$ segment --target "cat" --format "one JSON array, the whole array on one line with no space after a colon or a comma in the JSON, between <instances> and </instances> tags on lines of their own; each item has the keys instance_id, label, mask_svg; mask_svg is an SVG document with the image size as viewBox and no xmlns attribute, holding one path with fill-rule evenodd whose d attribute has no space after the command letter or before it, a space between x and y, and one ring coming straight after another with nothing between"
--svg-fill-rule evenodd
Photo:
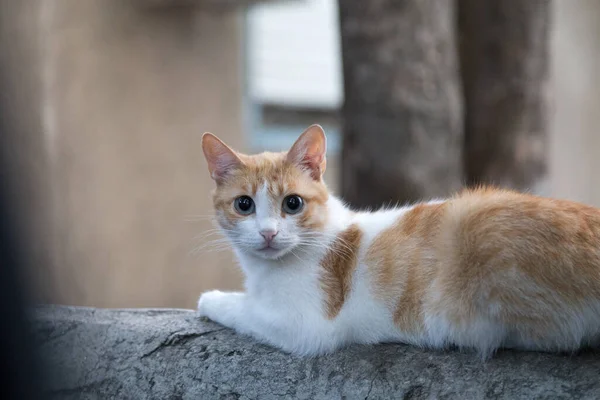
<instances>
[{"instance_id":1,"label":"cat","mask_svg":"<svg viewBox=\"0 0 600 400\"><path fill-rule=\"evenodd\" d=\"M247 155L236 152L211 133L204 133L201 143L211 177L217 183L212 197L219 227L231 243L245 277L245 292L207 291L198 300L198 314L292 355L313 356L331 353L352 344L402 343L432 349L456 348L474 351L486 360L501 348L549 352L571 352L600 342L600 210L582 204L492 187L467 188L447 198L376 211L354 211L329 191L322 178L326 167L326 136L321 126L313 125L303 132L288 152Z\"/></svg>"}]
</instances>

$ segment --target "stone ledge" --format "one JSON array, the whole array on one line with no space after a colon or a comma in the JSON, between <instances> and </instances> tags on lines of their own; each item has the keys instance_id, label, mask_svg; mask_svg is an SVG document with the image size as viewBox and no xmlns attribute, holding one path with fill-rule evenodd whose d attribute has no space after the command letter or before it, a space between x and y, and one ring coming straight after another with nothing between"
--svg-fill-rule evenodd
<instances>
[{"instance_id":1,"label":"stone ledge","mask_svg":"<svg viewBox=\"0 0 600 400\"><path fill-rule=\"evenodd\" d=\"M592 351L573 356L565 356L535 353L502 352L484 364L474 355L451 351L442 352L426 351L404 345L354 346L329 356L306 359L291 356L254 341L215 324L198 320L193 311L164 309L130 309L114 310L53 306L42 306L35 310L35 332L49 367L48 390L52 398L73 399L339 399L520 399L546 398L600 399L600 351Z\"/></svg>"}]
</instances>

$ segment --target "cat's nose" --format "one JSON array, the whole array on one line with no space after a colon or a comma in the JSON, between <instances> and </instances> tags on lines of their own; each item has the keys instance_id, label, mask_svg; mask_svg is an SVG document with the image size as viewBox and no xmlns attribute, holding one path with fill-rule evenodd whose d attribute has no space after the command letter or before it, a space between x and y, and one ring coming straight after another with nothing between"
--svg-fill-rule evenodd
<instances>
[{"instance_id":1,"label":"cat's nose","mask_svg":"<svg viewBox=\"0 0 600 400\"><path fill-rule=\"evenodd\" d=\"M268 229L270 230L264 230L260 231L260 233L264 238L267 243L270 243L277 234L278 232L274 230Z\"/></svg>"}]
</instances>

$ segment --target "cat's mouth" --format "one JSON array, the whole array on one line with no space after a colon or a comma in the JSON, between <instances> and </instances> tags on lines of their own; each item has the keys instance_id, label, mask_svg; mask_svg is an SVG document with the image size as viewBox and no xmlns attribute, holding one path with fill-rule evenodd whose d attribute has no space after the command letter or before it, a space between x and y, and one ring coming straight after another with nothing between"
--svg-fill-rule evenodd
<instances>
[{"instance_id":1,"label":"cat's mouth","mask_svg":"<svg viewBox=\"0 0 600 400\"><path fill-rule=\"evenodd\" d=\"M269 253L273 253L280 252L282 249L277 248L272 246L273 245L268 244L257 250L260 252Z\"/></svg>"},{"instance_id":2,"label":"cat's mouth","mask_svg":"<svg viewBox=\"0 0 600 400\"><path fill-rule=\"evenodd\" d=\"M275 247L271 244L268 244L256 250L255 251L263 257L272 259L275 258L279 258L286 254L287 252L285 248L279 248Z\"/></svg>"}]
</instances>

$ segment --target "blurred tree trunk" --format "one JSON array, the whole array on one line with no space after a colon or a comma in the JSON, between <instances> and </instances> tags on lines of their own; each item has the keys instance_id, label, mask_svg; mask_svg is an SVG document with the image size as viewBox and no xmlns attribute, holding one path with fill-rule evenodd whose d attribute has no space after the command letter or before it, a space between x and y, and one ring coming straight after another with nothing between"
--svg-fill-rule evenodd
<instances>
[{"instance_id":1,"label":"blurred tree trunk","mask_svg":"<svg viewBox=\"0 0 600 400\"><path fill-rule=\"evenodd\" d=\"M445 195L460 186L462 175L461 155L462 143L462 107L456 46L454 2L446 0L343 0L339 2L343 57L345 100L342 112L344 123L343 132L341 192L343 198L356 208L376 207L386 203L405 202Z\"/></svg>"},{"instance_id":2,"label":"blurred tree trunk","mask_svg":"<svg viewBox=\"0 0 600 400\"><path fill-rule=\"evenodd\" d=\"M466 181L469 185L487 183L522 190L535 189L546 175L547 130L546 87L548 80L549 56L549 25L551 0L459 0L458 23L460 35L461 66L465 100L465 121L464 168Z\"/></svg>"}]
</instances>

